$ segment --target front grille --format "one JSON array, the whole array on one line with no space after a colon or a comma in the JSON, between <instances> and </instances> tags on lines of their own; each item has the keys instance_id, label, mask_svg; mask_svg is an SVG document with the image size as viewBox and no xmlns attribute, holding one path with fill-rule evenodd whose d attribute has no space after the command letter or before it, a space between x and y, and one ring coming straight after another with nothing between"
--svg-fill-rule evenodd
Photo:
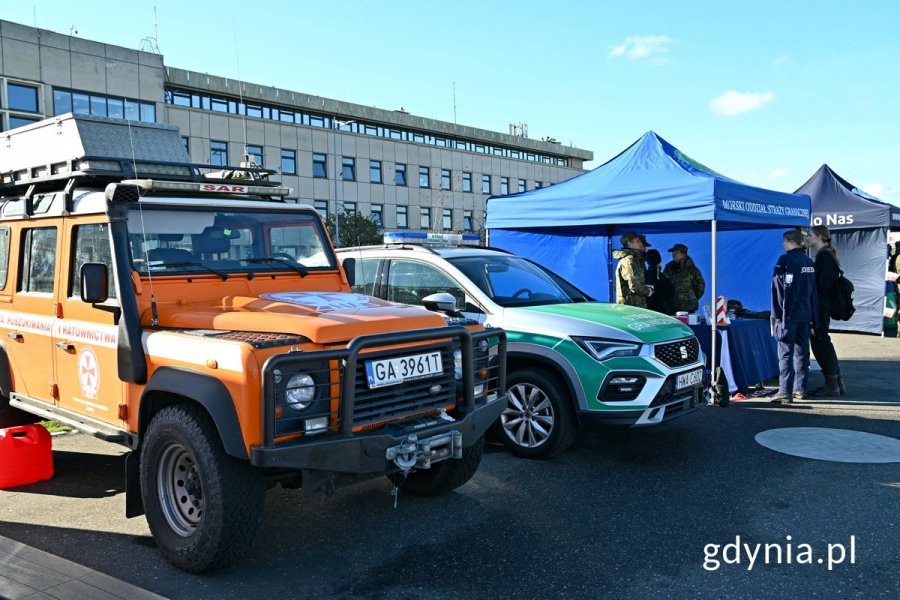
<instances>
[{"instance_id":1,"label":"front grille","mask_svg":"<svg viewBox=\"0 0 900 600\"><path fill-rule=\"evenodd\" d=\"M454 370L453 348L448 344L437 348L441 353L443 373L437 376L382 388L369 389L365 363L371 360L406 356L434 349L434 347L424 347L407 348L386 353L377 353L360 356L355 375L355 401L353 417L353 427L362 426L417 414L430 412L455 403L457 394ZM435 386L440 386L439 392L430 391Z\"/></svg>"},{"instance_id":2,"label":"front grille","mask_svg":"<svg viewBox=\"0 0 900 600\"><path fill-rule=\"evenodd\" d=\"M697 362L699 354L699 343L696 337L690 337L674 342L662 344L658 344L654 346L654 356L666 365L671 368L679 367Z\"/></svg>"}]
</instances>

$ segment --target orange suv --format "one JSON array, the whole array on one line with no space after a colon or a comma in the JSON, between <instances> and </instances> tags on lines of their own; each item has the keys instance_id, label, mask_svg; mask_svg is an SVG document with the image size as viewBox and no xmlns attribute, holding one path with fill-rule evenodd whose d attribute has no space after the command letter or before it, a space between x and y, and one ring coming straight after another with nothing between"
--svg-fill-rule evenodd
<instances>
[{"instance_id":1,"label":"orange suv","mask_svg":"<svg viewBox=\"0 0 900 600\"><path fill-rule=\"evenodd\" d=\"M481 460L484 432L505 408L505 334L456 316L388 302L352 292L315 209L283 201L289 190L267 179L272 172L248 166L225 168L215 173L189 163L176 127L65 114L8 132L0 154L0 403L0 428L35 419L54 419L131 449L126 461L126 515L145 515L162 555L182 569L199 573L234 561L251 545L262 519L265 487L276 482L310 493L327 491L363 479L386 474L399 489L426 495L448 492L471 479Z\"/></svg>"}]
</instances>

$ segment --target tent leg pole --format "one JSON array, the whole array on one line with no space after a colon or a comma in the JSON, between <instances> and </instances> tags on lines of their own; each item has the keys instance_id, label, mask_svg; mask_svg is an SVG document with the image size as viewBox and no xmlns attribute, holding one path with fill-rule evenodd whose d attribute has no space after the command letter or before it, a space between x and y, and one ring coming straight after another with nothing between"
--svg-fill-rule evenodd
<instances>
[{"instance_id":1,"label":"tent leg pole","mask_svg":"<svg viewBox=\"0 0 900 600\"><path fill-rule=\"evenodd\" d=\"M727 390L727 382L723 387L724 372L718 367L717 338L717 315L716 311L717 287L717 220L712 218L711 225L711 298L710 325L711 329L710 344L710 363L711 391L714 404L721 406L727 406L730 399L726 390L723 396L722 389Z\"/></svg>"}]
</instances>

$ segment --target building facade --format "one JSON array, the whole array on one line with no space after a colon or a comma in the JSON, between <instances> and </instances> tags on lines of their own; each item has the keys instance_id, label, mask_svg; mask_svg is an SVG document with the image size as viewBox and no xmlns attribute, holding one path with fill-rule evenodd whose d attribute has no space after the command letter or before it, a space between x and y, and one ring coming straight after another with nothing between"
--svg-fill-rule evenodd
<instances>
[{"instance_id":1,"label":"building facade","mask_svg":"<svg viewBox=\"0 0 900 600\"><path fill-rule=\"evenodd\" d=\"M519 192L554 184L583 172L583 164L594 157L591 151L415 116L403 110L385 110L166 66L162 55L123 48L0 20L0 127L4 130L48 117L71 112L178 125L191 160L204 165L236 165L248 159L280 173L279 179L294 190L293 199L315 206L325 217L337 210L363 213L389 229L478 232L483 228L485 203L489 196Z\"/></svg>"}]
</instances>

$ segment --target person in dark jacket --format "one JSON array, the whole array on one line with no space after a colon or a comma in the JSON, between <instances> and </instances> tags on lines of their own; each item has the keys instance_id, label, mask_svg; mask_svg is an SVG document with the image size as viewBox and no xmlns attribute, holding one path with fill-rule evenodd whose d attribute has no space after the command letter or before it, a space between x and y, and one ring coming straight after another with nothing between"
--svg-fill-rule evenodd
<instances>
[{"instance_id":1,"label":"person in dark jacket","mask_svg":"<svg viewBox=\"0 0 900 600\"><path fill-rule=\"evenodd\" d=\"M772 314L773 334L778 344L779 366L779 392L770 400L777 403L806 399L806 386L809 368L809 342L811 325L817 321L817 304L815 272L815 264L803 251L804 236L799 230L789 230L783 234L782 245L785 252L778 260L775 266L772 281Z\"/></svg>"},{"instance_id":2,"label":"person in dark jacket","mask_svg":"<svg viewBox=\"0 0 900 600\"><path fill-rule=\"evenodd\" d=\"M651 249L646 251L645 256L647 267L645 275L645 284L653 287L653 293L647 300L648 308L661 313L669 315L673 315L675 312L673 307L674 289L671 283L663 272L661 265L662 259L658 250Z\"/></svg>"},{"instance_id":3,"label":"person in dark jacket","mask_svg":"<svg viewBox=\"0 0 900 600\"><path fill-rule=\"evenodd\" d=\"M665 266L664 273L674 288L673 297L673 311L697 312L698 308L698 303L705 291L705 281L700 271L688 255L688 249L686 245L678 243L668 250L672 253L672 260Z\"/></svg>"},{"instance_id":4,"label":"person in dark jacket","mask_svg":"<svg viewBox=\"0 0 900 600\"><path fill-rule=\"evenodd\" d=\"M822 370L825 380L824 385L814 390L811 395L815 396L830 397L844 395L845 390L836 353L829 334L831 309L833 291L840 274L840 260L836 249L832 246L830 232L825 225L816 225L811 228L807 236L807 245L815 251L815 262L818 318L814 325L810 341L812 351Z\"/></svg>"}]
</instances>

